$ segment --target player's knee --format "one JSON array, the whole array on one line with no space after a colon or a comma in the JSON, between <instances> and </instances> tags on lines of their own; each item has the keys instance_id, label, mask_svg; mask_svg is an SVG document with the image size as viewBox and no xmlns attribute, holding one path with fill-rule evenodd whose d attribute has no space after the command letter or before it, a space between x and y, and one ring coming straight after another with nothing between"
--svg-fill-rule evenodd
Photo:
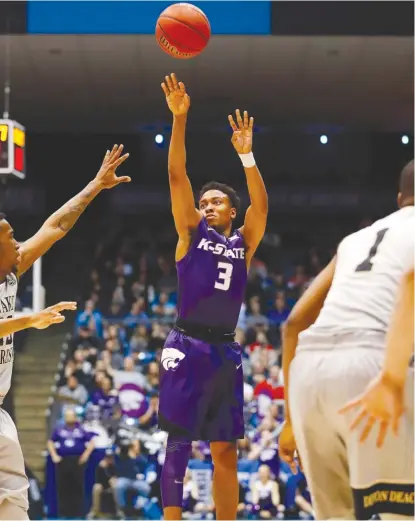
<instances>
[{"instance_id":1,"label":"player's knee","mask_svg":"<svg viewBox=\"0 0 415 521\"><path fill-rule=\"evenodd\" d=\"M214 464L215 470L233 470L237 468L237 447L236 442L211 442L211 449L212 459Z\"/></svg>"},{"instance_id":2,"label":"player's knee","mask_svg":"<svg viewBox=\"0 0 415 521\"><path fill-rule=\"evenodd\" d=\"M182 481L184 477L191 451L191 441L185 440L179 440L169 436L167 443L165 460L162 472L165 477Z\"/></svg>"}]
</instances>

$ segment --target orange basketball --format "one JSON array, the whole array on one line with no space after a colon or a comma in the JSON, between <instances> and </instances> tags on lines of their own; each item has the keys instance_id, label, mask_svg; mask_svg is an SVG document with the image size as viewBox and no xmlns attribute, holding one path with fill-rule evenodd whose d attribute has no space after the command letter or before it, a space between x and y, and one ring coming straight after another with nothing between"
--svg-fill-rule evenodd
<instances>
[{"instance_id":1,"label":"orange basketball","mask_svg":"<svg viewBox=\"0 0 415 521\"><path fill-rule=\"evenodd\" d=\"M210 38L211 33L210 24L208 19L202 10L191 4L185 3L179 3L170 6L161 13L157 21L156 30L156 38L161 48L167 53L175 58L182 59L189 59L201 53L208 43Z\"/></svg>"}]
</instances>

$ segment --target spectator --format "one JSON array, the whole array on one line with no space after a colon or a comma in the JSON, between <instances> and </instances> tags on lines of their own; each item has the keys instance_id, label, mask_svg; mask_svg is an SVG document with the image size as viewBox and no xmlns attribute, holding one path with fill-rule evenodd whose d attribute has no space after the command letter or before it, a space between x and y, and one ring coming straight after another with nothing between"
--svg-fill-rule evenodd
<instances>
[{"instance_id":1,"label":"spectator","mask_svg":"<svg viewBox=\"0 0 415 521\"><path fill-rule=\"evenodd\" d=\"M268 419L264 419L262 422L258 431L254 438L250 452L248 456L248 460L257 460L262 464L268 466L274 478L278 478L280 465L278 450L278 445L277 440L273 432L275 429L275 423Z\"/></svg>"},{"instance_id":2,"label":"spectator","mask_svg":"<svg viewBox=\"0 0 415 521\"><path fill-rule=\"evenodd\" d=\"M86 432L79 423L75 411L68 407L65 412L65 425L56 427L51 437L48 442L48 449L55 467L58 502L58 514L60 518L66 518L71 519L82 518L84 514L84 468L87 461L94 448L94 445L91 434Z\"/></svg>"},{"instance_id":3,"label":"spectator","mask_svg":"<svg viewBox=\"0 0 415 521\"><path fill-rule=\"evenodd\" d=\"M110 308L110 309L106 316L107 320L115 321L119 321L123 320L125 314L120 304L113 302L112 301Z\"/></svg>"},{"instance_id":4,"label":"spectator","mask_svg":"<svg viewBox=\"0 0 415 521\"><path fill-rule=\"evenodd\" d=\"M112 303L118 305L122 308L124 307L126 302L125 293L125 280L122 276L117 278L117 285L115 289L114 290L112 297Z\"/></svg>"},{"instance_id":5,"label":"spectator","mask_svg":"<svg viewBox=\"0 0 415 521\"><path fill-rule=\"evenodd\" d=\"M130 346L131 352L136 353L147 351L149 343L147 326L143 324L139 324L135 330L130 340Z\"/></svg>"},{"instance_id":6,"label":"spectator","mask_svg":"<svg viewBox=\"0 0 415 521\"><path fill-rule=\"evenodd\" d=\"M98 465L95 472L95 481L92 492L92 506L88 517L91 519L101 517L107 513L111 514L115 513L113 493L116 480L115 473L115 462L113 452L110 448L105 452L105 456Z\"/></svg>"},{"instance_id":7,"label":"spectator","mask_svg":"<svg viewBox=\"0 0 415 521\"><path fill-rule=\"evenodd\" d=\"M158 299L157 303L153 304L152 309L153 313L156 318L172 317L176 315L177 311L176 306L169 301L169 295L165 292L161 292Z\"/></svg>"},{"instance_id":8,"label":"spectator","mask_svg":"<svg viewBox=\"0 0 415 521\"><path fill-rule=\"evenodd\" d=\"M255 296L250 299L249 305L250 303L250 313L247 319L246 323L248 328L254 328L259 327L267 329L268 325L268 318L261 313L260 300L259 296Z\"/></svg>"},{"instance_id":9,"label":"spectator","mask_svg":"<svg viewBox=\"0 0 415 521\"><path fill-rule=\"evenodd\" d=\"M107 364L113 369L117 371L122 369L124 365L124 359L120 351L120 347L118 339L109 338L105 343L106 349L101 353L100 358L104 363L106 368Z\"/></svg>"},{"instance_id":10,"label":"spectator","mask_svg":"<svg viewBox=\"0 0 415 521\"><path fill-rule=\"evenodd\" d=\"M280 400L284 399L284 389L282 380L282 376L280 366L275 365L270 368L270 375L269 379L263 381L257 384L254 390L255 396L264 395L268 396L272 400Z\"/></svg>"},{"instance_id":11,"label":"spectator","mask_svg":"<svg viewBox=\"0 0 415 521\"><path fill-rule=\"evenodd\" d=\"M92 395L91 399L91 403L99 407L101 421L105 424L107 422L111 420L118 411L118 399L117 392L113 388L111 378L105 375L101 380L99 384L99 389Z\"/></svg>"},{"instance_id":12,"label":"spectator","mask_svg":"<svg viewBox=\"0 0 415 521\"><path fill-rule=\"evenodd\" d=\"M95 305L92 300L88 300L85 304L85 308L84 311L80 312L77 317L76 322L78 328L82 327L88 329L91 335L102 339L103 333L103 329L102 316L100 312L95 309Z\"/></svg>"},{"instance_id":13,"label":"spectator","mask_svg":"<svg viewBox=\"0 0 415 521\"><path fill-rule=\"evenodd\" d=\"M267 336L264 332L258 332L256 336L256 342L250 345L249 349L251 353L250 360L252 364L257 364L259 363L267 369L271 368L277 361L278 355L276 350L269 342Z\"/></svg>"},{"instance_id":14,"label":"spectator","mask_svg":"<svg viewBox=\"0 0 415 521\"><path fill-rule=\"evenodd\" d=\"M155 362L150 362L148 366L147 373L147 379L150 387L154 390L158 390L159 386L159 364Z\"/></svg>"},{"instance_id":15,"label":"spectator","mask_svg":"<svg viewBox=\"0 0 415 521\"><path fill-rule=\"evenodd\" d=\"M302 265L298 265L295 267L295 271L293 275L289 280L287 285L289 289L298 289L302 286L307 282L308 278L306 274L305 267Z\"/></svg>"},{"instance_id":16,"label":"spectator","mask_svg":"<svg viewBox=\"0 0 415 521\"><path fill-rule=\"evenodd\" d=\"M126 327L130 328L134 328L140 324L147 325L149 322L148 316L144 310L145 304L143 298L138 299L140 300L135 301L132 305L130 312L125 318L124 324L125 322Z\"/></svg>"},{"instance_id":17,"label":"spectator","mask_svg":"<svg viewBox=\"0 0 415 521\"><path fill-rule=\"evenodd\" d=\"M182 505L183 519L189 518L189 514L193 514L197 503L199 498L197 485L195 481L193 481L191 471L187 468L183 482L183 501Z\"/></svg>"},{"instance_id":18,"label":"spectator","mask_svg":"<svg viewBox=\"0 0 415 521\"><path fill-rule=\"evenodd\" d=\"M128 490L133 490L141 496L147 497L150 491L150 486L145 480L145 475L147 462L141 454L141 448L138 440L135 440L126 447L122 447L120 453L116 458L115 466L116 472L116 478L114 486L116 502L120 512L123 516L127 503L126 494Z\"/></svg>"},{"instance_id":19,"label":"spectator","mask_svg":"<svg viewBox=\"0 0 415 521\"><path fill-rule=\"evenodd\" d=\"M57 393L59 398L66 402L76 403L81 405L85 404L88 398L88 393L85 387L79 383L77 378L74 374L70 374L67 380L67 384L59 388Z\"/></svg>"},{"instance_id":20,"label":"spectator","mask_svg":"<svg viewBox=\"0 0 415 521\"><path fill-rule=\"evenodd\" d=\"M279 327L282 324L286 321L289 315L290 311L286 303L285 293L280 291L276 296L274 306L268 313L268 317L269 321Z\"/></svg>"},{"instance_id":21,"label":"spectator","mask_svg":"<svg viewBox=\"0 0 415 521\"><path fill-rule=\"evenodd\" d=\"M254 511L258 512L259 519L271 519L277 516L278 509L283 510L283 506L280 503L280 497L278 485L275 481L271 479L270 469L265 465L260 465L258 472L258 479L251 485L252 501L254 507Z\"/></svg>"}]
</instances>

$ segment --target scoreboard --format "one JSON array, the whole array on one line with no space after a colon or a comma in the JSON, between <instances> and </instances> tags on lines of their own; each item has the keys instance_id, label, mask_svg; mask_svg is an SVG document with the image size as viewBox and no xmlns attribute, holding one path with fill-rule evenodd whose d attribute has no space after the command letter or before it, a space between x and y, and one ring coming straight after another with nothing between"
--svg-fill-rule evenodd
<instances>
[{"instance_id":1,"label":"scoreboard","mask_svg":"<svg viewBox=\"0 0 415 521\"><path fill-rule=\"evenodd\" d=\"M15 121L7 119L0 119L0 175L8 175L12 174L24 180L26 173L26 159L25 155L26 133L25 128Z\"/></svg>"}]
</instances>

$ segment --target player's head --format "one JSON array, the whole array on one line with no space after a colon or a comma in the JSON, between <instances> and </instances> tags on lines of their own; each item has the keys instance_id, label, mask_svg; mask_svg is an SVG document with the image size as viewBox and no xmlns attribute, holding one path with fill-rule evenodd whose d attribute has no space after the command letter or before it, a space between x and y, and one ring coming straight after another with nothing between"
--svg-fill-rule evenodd
<instances>
[{"instance_id":1,"label":"player's head","mask_svg":"<svg viewBox=\"0 0 415 521\"><path fill-rule=\"evenodd\" d=\"M400 175L399 189L398 198L398 206L401 208L407 206L414 206L414 160L412 160L404 167Z\"/></svg>"},{"instance_id":2,"label":"player's head","mask_svg":"<svg viewBox=\"0 0 415 521\"><path fill-rule=\"evenodd\" d=\"M6 219L4 214L0 213L0 276L4 276L10 273L17 273L18 267L20 261L19 244L15 239L13 229Z\"/></svg>"},{"instance_id":3,"label":"player's head","mask_svg":"<svg viewBox=\"0 0 415 521\"><path fill-rule=\"evenodd\" d=\"M233 221L237 215L240 204L240 200L234 189L227 185L213 181L204 185L200 191L199 202L199 209L211 227L222 233L231 228Z\"/></svg>"}]
</instances>

